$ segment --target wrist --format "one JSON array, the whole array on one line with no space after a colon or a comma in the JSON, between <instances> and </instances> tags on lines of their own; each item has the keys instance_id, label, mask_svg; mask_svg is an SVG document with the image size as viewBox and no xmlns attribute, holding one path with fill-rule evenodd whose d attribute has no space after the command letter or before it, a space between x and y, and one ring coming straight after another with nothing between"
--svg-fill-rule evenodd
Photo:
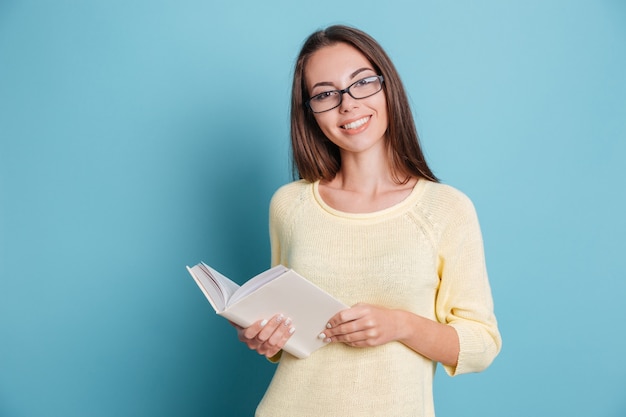
<instances>
[{"instance_id":1,"label":"wrist","mask_svg":"<svg viewBox=\"0 0 626 417\"><path fill-rule=\"evenodd\" d=\"M395 335L394 339L399 342L405 343L409 340L414 330L411 324L411 319L412 314L404 310L396 309L392 311L392 319L395 324Z\"/></svg>"}]
</instances>

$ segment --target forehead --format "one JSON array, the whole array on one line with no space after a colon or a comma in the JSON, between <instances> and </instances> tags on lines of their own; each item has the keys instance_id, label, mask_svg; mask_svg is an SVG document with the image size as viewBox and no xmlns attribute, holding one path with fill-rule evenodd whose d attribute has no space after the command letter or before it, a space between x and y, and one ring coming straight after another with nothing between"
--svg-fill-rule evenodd
<instances>
[{"instance_id":1,"label":"forehead","mask_svg":"<svg viewBox=\"0 0 626 417\"><path fill-rule=\"evenodd\" d=\"M363 68L374 68L364 54L354 47L345 43L338 43L333 45L321 48L310 56L304 68L304 74L307 86L320 82L344 82L355 70Z\"/></svg>"}]
</instances>

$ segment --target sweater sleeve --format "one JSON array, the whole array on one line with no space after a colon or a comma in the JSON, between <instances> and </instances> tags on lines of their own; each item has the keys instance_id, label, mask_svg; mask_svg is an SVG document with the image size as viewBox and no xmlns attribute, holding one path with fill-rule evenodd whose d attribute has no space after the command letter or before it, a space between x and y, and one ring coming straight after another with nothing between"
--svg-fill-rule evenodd
<instances>
[{"instance_id":1,"label":"sweater sleeve","mask_svg":"<svg viewBox=\"0 0 626 417\"><path fill-rule=\"evenodd\" d=\"M290 210L291 205L295 199L294 195L294 184L289 184L279 188L271 198L269 208L269 233L271 252L271 267L275 266L285 261L282 258L282 238L284 231L287 214Z\"/></svg>"},{"instance_id":2,"label":"sweater sleeve","mask_svg":"<svg viewBox=\"0 0 626 417\"><path fill-rule=\"evenodd\" d=\"M271 253L271 267L278 265L280 262L280 243L277 228L278 218L276 204L273 198L270 204L269 215L269 233Z\"/></svg>"},{"instance_id":3,"label":"sweater sleeve","mask_svg":"<svg viewBox=\"0 0 626 417\"><path fill-rule=\"evenodd\" d=\"M502 343L495 316L492 297L486 269L482 235L474 207L469 198L463 195L455 203L448 223L442 233L439 248L439 267L440 286L436 301L436 312L438 320L455 328L459 337L460 349L457 366L443 366L447 373L452 376L473 372L480 372L488 367L500 351Z\"/></svg>"}]
</instances>

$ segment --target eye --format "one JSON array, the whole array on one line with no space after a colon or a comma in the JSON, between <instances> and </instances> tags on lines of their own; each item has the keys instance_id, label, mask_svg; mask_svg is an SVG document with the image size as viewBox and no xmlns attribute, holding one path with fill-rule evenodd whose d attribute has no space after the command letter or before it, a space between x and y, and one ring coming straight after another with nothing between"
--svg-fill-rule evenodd
<instances>
[{"instance_id":1,"label":"eye","mask_svg":"<svg viewBox=\"0 0 626 417\"><path fill-rule=\"evenodd\" d=\"M370 76L372 77L367 77L363 79L359 80L354 83L354 88L359 88L366 87L374 83L378 82L378 77L374 76Z\"/></svg>"},{"instance_id":2,"label":"eye","mask_svg":"<svg viewBox=\"0 0 626 417\"><path fill-rule=\"evenodd\" d=\"M324 101L329 100L336 96L338 92L335 90L331 91L327 91L316 95L311 98L311 101L323 102Z\"/></svg>"}]
</instances>

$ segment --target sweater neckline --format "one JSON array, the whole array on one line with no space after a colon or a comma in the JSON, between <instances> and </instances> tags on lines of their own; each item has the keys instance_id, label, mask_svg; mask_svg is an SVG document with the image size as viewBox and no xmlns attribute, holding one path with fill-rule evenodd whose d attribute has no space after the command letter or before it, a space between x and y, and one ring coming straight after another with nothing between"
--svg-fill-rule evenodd
<instances>
[{"instance_id":1,"label":"sweater neckline","mask_svg":"<svg viewBox=\"0 0 626 417\"><path fill-rule=\"evenodd\" d=\"M352 219L367 219L390 216L399 212L404 212L409 206L413 206L423 191L428 181L424 179L418 179L410 194L401 201L391 206L384 209L371 212L355 213L342 211L334 208L329 205L324 201L319 192L319 180L312 183L311 188L315 201L321 209L334 216Z\"/></svg>"}]
</instances>

